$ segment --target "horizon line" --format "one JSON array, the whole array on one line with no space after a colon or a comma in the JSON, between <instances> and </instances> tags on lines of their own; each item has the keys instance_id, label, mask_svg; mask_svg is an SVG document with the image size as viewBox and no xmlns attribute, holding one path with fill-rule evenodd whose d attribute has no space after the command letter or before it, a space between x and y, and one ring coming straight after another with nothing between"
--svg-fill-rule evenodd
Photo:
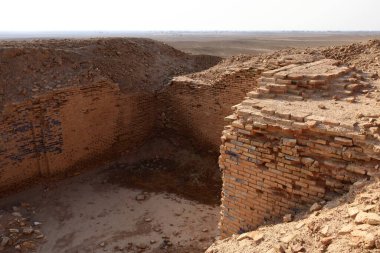
<instances>
[{"instance_id":1,"label":"horizon line","mask_svg":"<svg viewBox=\"0 0 380 253\"><path fill-rule=\"evenodd\" d=\"M369 32L380 33L380 30L35 30L31 31L27 30L23 31L0 31L0 34L11 33L68 33L112 33L142 33L165 32L201 32L199 33L206 32Z\"/></svg>"}]
</instances>

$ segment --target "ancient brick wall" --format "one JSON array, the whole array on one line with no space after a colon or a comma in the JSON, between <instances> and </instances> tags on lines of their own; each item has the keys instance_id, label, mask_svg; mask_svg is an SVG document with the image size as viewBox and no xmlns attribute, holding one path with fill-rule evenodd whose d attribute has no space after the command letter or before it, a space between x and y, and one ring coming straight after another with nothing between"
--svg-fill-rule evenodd
<instances>
[{"instance_id":1,"label":"ancient brick wall","mask_svg":"<svg viewBox=\"0 0 380 253\"><path fill-rule=\"evenodd\" d=\"M379 105L376 101L369 102L373 95L366 90L359 92L351 86L376 90L376 87L369 85L365 80L365 75L353 71L333 61L323 61L299 67L293 66L263 73L259 88L255 91L248 93L248 98L234 108L234 114L226 118L230 123L223 132L219 163L223 173L222 212L220 227L223 238L235 233L252 230L263 223L277 219L288 213L293 213L314 203L346 191L350 185L359 179L369 177L379 172L380 159L379 116L376 112ZM314 84L323 85L322 89L316 88Z\"/></svg>"},{"instance_id":2,"label":"ancient brick wall","mask_svg":"<svg viewBox=\"0 0 380 253\"><path fill-rule=\"evenodd\" d=\"M166 106L162 109L165 113L166 127L176 130L187 137L193 139L197 142L197 146L210 149L216 151L220 144L220 134L225 124L224 118L231 110L231 106L237 103L243 99L248 91L253 89L256 85L256 79L260 72L259 70L252 68L240 70L233 74L226 76L214 84L198 83L196 81L184 79L174 79L169 86L160 95L161 99Z\"/></svg>"},{"instance_id":3,"label":"ancient brick wall","mask_svg":"<svg viewBox=\"0 0 380 253\"><path fill-rule=\"evenodd\" d=\"M0 186L3 188L34 177L40 175L47 175L61 172L76 166L87 166L89 161L100 161L102 157L110 154L116 156L117 152L132 149L145 140L152 132L156 113L154 104L152 100L153 95L148 93L121 93L117 85L104 81L84 86L66 88L42 95L21 103L9 105L4 109L1 116L0 133Z\"/></svg>"},{"instance_id":4,"label":"ancient brick wall","mask_svg":"<svg viewBox=\"0 0 380 253\"><path fill-rule=\"evenodd\" d=\"M310 129L304 126L304 129L292 130L269 123L264 123L256 121L251 124L244 124L238 121L234 121L230 129L225 131L226 140L221 148L220 166L223 171L223 189L221 229L224 236L252 229L263 223L293 212L324 198L326 194L334 192L341 193L347 190L347 187L359 179L369 175L379 162L380 156L373 158L363 151L365 145L361 143L363 136L347 136L341 132L331 133L322 126Z\"/></svg>"},{"instance_id":5,"label":"ancient brick wall","mask_svg":"<svg viewBox=\"0 0 380 253\"><path fill-rule=\"evenodd\" d=\"M47 175L62 172L74 167L85 167L92 163L117 156L117 153L121 153L138 146L149 137L162 129L162 111L169 121L165 123L164 129L176 129L186 136L198 141L197 145L217 150L220 144L220 134L224 125L224 118L231 109L231 105L235 104L243 99L246 93L256 85L257 70L245 69L227 77L212 85L196 85L192 82L173 82L167 89L158 96L151 92L136 92L120 91L118 86L106 81L75 87L69 87L42 94L30 100L18 103L7 105L2 112L0 125L1 133L0 138L0 187L3 188L42 175Z\"/></svg>"},{"instance_id":6,"label":"ancient brick wall","mask_svg":"<svg viewBox=\"0 0 380 253\"><path fill-rule=\"evenodd\" d=\"M108 154L122 152L135 147L155 132L165 129L173 130L197 141L197 146L214 150L218 149L220 142L220 134L225 123L224 118L230 111L230 107L242 100L247 92L256 88L259 76L264 68L258 66L243 67L230 72L215 82L207 83L181 77L174 79L170 85L157 95L147 92L120 92L118 86L108 82L101 82L85 86L66 88L42 95L31 100L15 105L10 105L3 111L1 128L2 130L0 155L2 159L0 165L3 181L11 184L15 180L32 177L34 175L55 173L76 166L86 166L89 161L100 159ZM290 57L290 61L282 62L277 62L272 66L266 68L273 69L275 65L283 66L300 61L299 57ZM265 93L279 86L282 90L284 85L278 85L259 88L258 91ZM302 55L301 62L307 62L311 60ZM251 92L250 96L257 96L257 92ZM294 86L291 82L288 86Z\"/></svg>"},{"instance_id":7,"label":"ancient brick wall","mask_svg":"<svg viewBox=\"0 0 380 253\"><path fill-rule=\"evenodd\" d=\"M209 149L217 152L220 144L220 135L225 124L224 117L230 114L232 106L238 103L245 97L248 92L256 89L258 84L258 79L263 71L270 70L296 63L306 63L311 62L319 58L315 56L304 54L301 54L264 60L257 60L238 66L231 66L224 70L223 74L219 77L214 76L210 68L211 75L215 78L205 80L184 76L174 78L168 87L167 87L159 94L160 104L164 105L159 109L163 112L161 120L165 129L169 128L197 142L197 146Z\"/></svg>"}]
</instances>

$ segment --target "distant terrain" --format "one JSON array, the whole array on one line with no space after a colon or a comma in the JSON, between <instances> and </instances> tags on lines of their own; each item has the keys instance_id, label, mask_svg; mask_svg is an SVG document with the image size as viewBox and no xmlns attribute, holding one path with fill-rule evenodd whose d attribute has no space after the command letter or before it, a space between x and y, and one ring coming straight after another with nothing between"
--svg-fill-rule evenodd
<instances>
[{"instance_id":1,"label":"distant terrain","mask_svg":"<svg viewBox=\"0 0 380 253\"><path fill-rule=\"evenodd\" d=\"M0 33L0 39L26 39L49 38L79 38L102 37L139 37L150 38L164 42L178 49L188 53L199 54L208 54L226 57L241 54L257 54L291 47L300 48L326 46L346 45L354 42L365 41L372 39L380 39L380 32L225 32L208 32L87 32L35 33Z\"/></svg>"},{"instance_id":2,"label":"distant terrain","mask_svg":"<svg viewBox=\"0 0 380 253\"><path fill-rule=\"evenodd\" d=\"M200 54L207 54L216 55L224 57L241 54L256 54L293 47L298 48L344 45L355 42L364 41L371 39L380 39L380 32L369 33L367 32L282 32L229 32L224 33L186 33L178 34L174 33L168 34L152 34L150 37L157 40L162 41L178 49L189 53Z\"/></svg>"}]
</instances>

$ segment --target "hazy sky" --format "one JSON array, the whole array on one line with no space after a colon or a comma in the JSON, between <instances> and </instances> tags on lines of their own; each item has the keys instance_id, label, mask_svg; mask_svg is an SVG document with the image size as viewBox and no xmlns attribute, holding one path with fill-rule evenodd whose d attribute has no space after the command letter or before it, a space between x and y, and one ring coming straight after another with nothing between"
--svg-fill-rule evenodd
<instances>
[{"instance_id":1,"label":"hazy sky","mask_svg":"<svg viewBox=\"0 0 380 253\"><path fill-rule=\"evenodd\" d=\"M1 2L0 31L90 31L123 31L146 30L376 30L380 31L380 0L186 0L96 0L5 0Z\"/></svg>"}]
</instances>

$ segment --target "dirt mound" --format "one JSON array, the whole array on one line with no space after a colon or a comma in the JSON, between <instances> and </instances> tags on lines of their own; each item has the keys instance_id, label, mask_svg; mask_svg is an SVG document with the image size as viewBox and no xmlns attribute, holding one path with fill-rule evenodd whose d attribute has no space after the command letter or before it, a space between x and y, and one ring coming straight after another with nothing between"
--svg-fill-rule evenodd
<instances>
[{"instance_id":1,"label":"dirt mound","mask_svg":"<svg viewBox=\"0 0 380 253\"><path fill-rule=\"evenodd\" d=\"M359 69L374 73L380 74L380 40L372 40L362 43L355 43L348 45L327 47L322 49L318 51L323 54L326 58L330 58L339 60L347 64L356 66ZM313 51L315 52L315 48Z\"/></svg>"},{"instance_id":2,"label":"dirt mound","mask_svg":"<svg viewBox=\"0 0 380 253\"><path fill-rule=\"evenodd\" d=\"M379 236L380 228L380 208L379 204L380 194L380 181L360 181L354 184L348 193L338 198L326 203L316 203L308 210L299 214L293 219L292 214L284 216L284 223L263 226L255 231L239 235L235 235L230 238L217 242L206 251L207 253L260 252L276 253L277 252L379 252L380 244Z\"/></svg>"},{"instance_id":3,"label":"dirt mound","mask_svg":"<svg viewBox=\"0 0 380 253\"><path fill-rule=\"evenodd\" d=\"M295 57L307 55L314 58L313 60L327 58L339 60L348 65L354 66L358 69L368 72L380 74L380 40L371 40L367 42L355 43L348 45L311 48L304 49L296 48L292 48L280 50L273 52L256 55L243 55L233 56L223 60L219 64L198 73L192 73L186 76L199 82L213 84L225 76L245 68L256 68L268 70L277 68L279 66Z\"/></svg>"},{"instance_id":4,"label":"dirt mound","mask_svg":"<svg viewBox=\"0 0 380 253\"><path fill-rule=\"evenodd\" d=\"M104 78L109 79L119 84L121 89L130 91L139 90L145 90L152 91L157 90L164 86L172 76L182 74L199 71L210 67L220 61L219 57L200 55L190 55L175 49L165 44L148 39L126 38L114 38L110 39L72 40L46 40L24 41L6 41L0 42L0 98L3 97L1 102L18 101L36 94L67 86L90 84L95 80Z\"/></svg>"},{"instance_id":5,"label":"dirt mound","mask_svg":"<svg viewBox=\"0 0 380 253\"><path fill-rule=\"evenodd\" d=\"M296 62L300 63L304 62L305 63L317 60L323 58L322 54L318 53L308 54L303 51L290 49L278 51L271 53L262 54L257 56L241 55L231 57L223 60L216 65L210 68L197 73L193 73L186 75L186 77L198 82L203 83L212 84L216 83L225 77L242 70L247 69L270 70Z\"/></svg>"}]
</instances>

